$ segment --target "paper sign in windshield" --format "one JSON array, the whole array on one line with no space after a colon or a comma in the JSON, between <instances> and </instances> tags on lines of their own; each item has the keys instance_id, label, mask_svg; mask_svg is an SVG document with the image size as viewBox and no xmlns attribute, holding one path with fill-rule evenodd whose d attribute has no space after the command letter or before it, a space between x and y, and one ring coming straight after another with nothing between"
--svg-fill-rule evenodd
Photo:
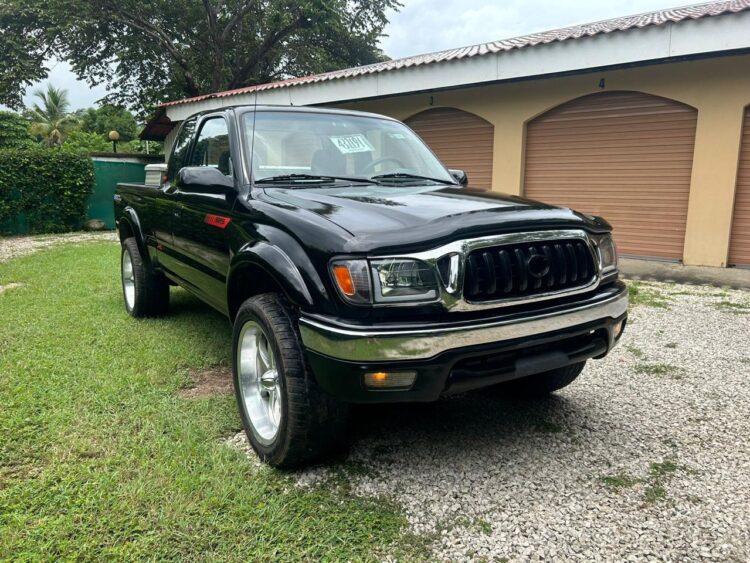
<instances>
[{"instance_id":1,"label":"paper sign in windshield","mask_svg":"<svg viewBox=\"0 0 750 563\"><path fill-rule=\"evenodd\" d=\"M374 148L363 134L356 134L355 135L339 136L331 136L329 138L339 151L343 154L357 153L374 151Z\"/></svg>"}]
</instances>

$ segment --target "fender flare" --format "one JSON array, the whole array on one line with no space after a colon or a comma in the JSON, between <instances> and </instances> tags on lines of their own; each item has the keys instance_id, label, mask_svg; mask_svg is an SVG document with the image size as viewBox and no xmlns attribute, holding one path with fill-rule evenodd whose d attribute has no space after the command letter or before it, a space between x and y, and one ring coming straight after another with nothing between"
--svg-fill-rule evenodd
<instances>
[{"instance_id":1,"label":"fender flare","mask_svg":"<svg viewBox=\"0 0 750 563\"><path fill-rule=\"evenodd\" d=\"M308 307L314 305L314 299L300 271L289 256L281 249L264 241L260 241L243 246L235 256L232 262L227 279L227 304L231 306L233 282L239 272L248 267L258 267L265 271L278 286L282 288L288 298L296 305L302 307Z\"/></svg>"},{"instance_id":2,"label":"fender flare","mask_svg":"<svg viewBox=\"0 0 750 563\"><path fill-rule=\"evenodd\" d=\"M121 242L123 241L122 230L120 223L125 222L129 227L135 239L142 258L150 267L151 263L150 256L147 250L140 221L136 212L132 207L128 206L123 209L123 213L118 222L118 233Z\"/></svg>"}]
</instances>

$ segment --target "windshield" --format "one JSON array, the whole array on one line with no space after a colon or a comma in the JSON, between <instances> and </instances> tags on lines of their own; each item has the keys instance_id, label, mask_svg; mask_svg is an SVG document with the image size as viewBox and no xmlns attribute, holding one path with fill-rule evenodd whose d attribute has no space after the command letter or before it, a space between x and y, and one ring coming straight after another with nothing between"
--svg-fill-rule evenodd
<instances>
[{"instance_id":1,"label":"windshield","mask_svg":"<svg viewBox=\"0 0 750 563\"><path fill-rule=\"evenodd\" d=\"M364 180L393 175L398 179L411 178L412 182L423 179L454 183L453 179L440 162L417 136L402 123L386 119L327 113L257 111L255 121L255 135L253 140L253 112L244 114L244 131L246 136L247 158L252 164L254 181L274 178L302 180L315 176L352 180Z\"/></svg>"}]
</instances>

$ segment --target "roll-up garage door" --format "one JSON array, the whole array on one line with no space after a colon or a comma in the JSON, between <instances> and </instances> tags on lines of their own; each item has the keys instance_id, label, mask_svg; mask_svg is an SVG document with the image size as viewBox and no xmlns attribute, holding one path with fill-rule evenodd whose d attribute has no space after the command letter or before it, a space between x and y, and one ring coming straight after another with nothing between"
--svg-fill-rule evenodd
<instances>
[{"instance_id":1,"label":"roll-up garage door","mask_svg":"<svg viewBox=\"0 0 750 563\"><path fill-rule=\"evenodd\" d=\"M473 114L453 108L435 108L415 115L405 121L430 147L448 168L463 169L467 174L471 187L491 189L494 134L494 128L492 124Z\"/></svg>"},{"instance_id":2,"label":"roll-up garage door","mask_svg":"<svg viewBox=\"0 0 750 563\"><path fill-rule=\"evenodd\" d=\"M728 261L729 265L750 266L750 106L745 110L737 181Z\"/></svg>"},{"instance_id":3,"label":"roll-up garage door","mask_svg":"<svg viewBox=\"0 0 750 563\"><path fill-rule=\"evenodd\" d=\"M697 115L696 109L672 100L636 92L612 92L585 96L559 106L532 120L527 128L524 192L527 197L556 205L568 206L582 212L604 216L613 226L621 255L682 260Z\"/></svg>"}]
</instances>

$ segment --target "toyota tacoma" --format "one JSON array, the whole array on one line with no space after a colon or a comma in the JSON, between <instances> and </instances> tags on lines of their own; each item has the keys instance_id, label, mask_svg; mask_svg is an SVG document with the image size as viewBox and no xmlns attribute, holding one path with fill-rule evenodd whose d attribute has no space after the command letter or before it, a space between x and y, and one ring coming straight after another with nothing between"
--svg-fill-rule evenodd
<instances>
[{"instance_id":1,"label":"toyota tacoma","mask_svg":"<svg viewBox=\"0 0 750 563\"><path fill-rule=\"evenodd\" d=\"M121 244L121 275L125 309L135 318L166 314L172 285L179 285L228 317L233 326L231 361L238 409L250 443L263 461L280 468L308 464L333 450L346 432L348 408L354 403L435 401L443 395L492 386L504 393L528 396L548 394L573 382L588 360L604 357L621 337L627 318L627 289L618 278L617 250L606 220L519 197L469 188L464 172L447 169L411 129L392 118L355 111L297 107L243 106L200 113L183 121L178 130L162 181L149 184L119 184L115 196L115 212Z\"/></svg>"}]
</instances>

